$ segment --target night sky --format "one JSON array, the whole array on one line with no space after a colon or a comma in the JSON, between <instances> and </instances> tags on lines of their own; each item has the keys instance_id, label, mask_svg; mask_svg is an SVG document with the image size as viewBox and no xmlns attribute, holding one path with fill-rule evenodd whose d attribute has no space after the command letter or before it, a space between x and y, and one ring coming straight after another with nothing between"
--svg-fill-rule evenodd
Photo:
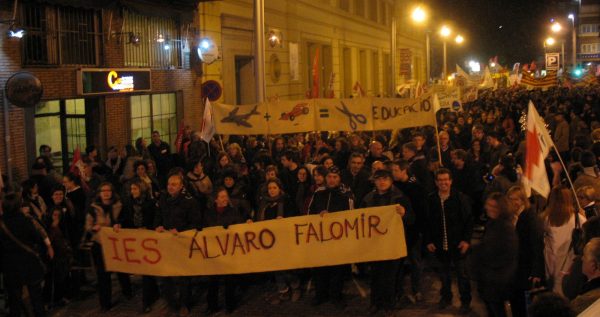
<instances>
[{"instance_id":1,"label":"night sky","mask_svg":"<svg viewBox=\"0 0 600 317\"><path fill-rule=\"evenodd\" d=\"M455 63L462 65L469 59L475 59L487 63L489 58L497 55L502 65L511 67L516 62L530 62L536 59L541 59L544 53L543 40L549 33L550 19L555 16L565 18L570 10L568 6L570 1L544 0L431 0L425 2L429 7L435 21L449 21L457 29L464 34L467 41L461 48L453 44L448 46L448 67L452 72ZM432 40L434 71L441 68L442 53L439 36L435 33Z\"/></svg>"}]
</instances>

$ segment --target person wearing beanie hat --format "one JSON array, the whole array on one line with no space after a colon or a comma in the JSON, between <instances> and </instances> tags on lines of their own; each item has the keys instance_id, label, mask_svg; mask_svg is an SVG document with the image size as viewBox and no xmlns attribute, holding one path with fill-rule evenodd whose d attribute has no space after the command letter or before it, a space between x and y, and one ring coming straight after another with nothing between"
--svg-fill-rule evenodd
<instances>
[{"instance_id":1,"label":"person wearing beanie hat","mask_svg":"<svg viewBox=\"0 0 600 317\"><path fill-rule=\"evenodd\" d=\"M313 195L308 210L308 214L319 214L323 216L330 212L336 212L354 209L354 202L352 192L344 186L341 180L340 170L336 165L329 168L326 176L325 185L317 189ZM334 266L320 267L314 269L314 277L316 295L312 302L312 306L318 306L330 300L337 308L342 309L346 307L342 292L345 273L349 271L349 265L338 265Z\"/></svg>"},{"instance_id":2,"label":"person wearing beanie hat","mask_svg":"<svg viewBox=\"0 0 600 317\"><path fill-rule=\"evenodd\" d=\"M392 311L395 305L395 284L402 281L396 281L397 273L404 259L394 259L396 260L379 261L371 263L371 302L368 314L373 315L382 309L388 313ZM413 225L415 218L409 199L397 188L393 184L393 180L392 173L386 169L382 169L374 172L372 179L375 185L375 189L365 196L360 208L365 208L381 206L396 205L396 210L399 216L403 217L403 220L406 225Z\"/></svg>"}]
</instances>

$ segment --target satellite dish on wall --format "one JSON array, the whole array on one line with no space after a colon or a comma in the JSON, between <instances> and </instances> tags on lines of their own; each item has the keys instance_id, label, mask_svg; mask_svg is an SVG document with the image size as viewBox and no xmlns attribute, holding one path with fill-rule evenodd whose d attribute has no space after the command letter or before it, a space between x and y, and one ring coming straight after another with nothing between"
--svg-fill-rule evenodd
<instances>
[{"instance_id":1,"label":"satellite dish on wall","mask_svg":"<svg viewBox=\"0 0 600 317\"><path fill-rule=\"evenodd\" d=\"M5 88L5 95L10 102L17 107L26 108L33 107L37 105L41 99L43 94L43 89L41 81L34 75L28 72L20 72L11 76L6 83Z\"/></svg>"}]
</instances>

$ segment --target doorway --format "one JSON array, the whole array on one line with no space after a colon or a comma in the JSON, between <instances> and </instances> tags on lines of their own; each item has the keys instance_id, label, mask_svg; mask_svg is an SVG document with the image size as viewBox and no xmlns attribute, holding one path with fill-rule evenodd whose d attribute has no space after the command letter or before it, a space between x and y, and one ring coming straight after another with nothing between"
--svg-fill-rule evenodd
<instances>
[{"instance_id":1,"label":"doorway","mask_svg":"<svg viewBox=\"0 0 600 317\"><path fill-rule=\"evenodd\" d=\"M42 102L35 108L35 135L36 153L41 145L48 145L52 148L51 157L52 161L57 172L63 174L69 167L73 158L73 154L78 146L83 153L88 144L93 144L94 140L93 136L99 134L92 130L96 127L92 123L98 121L99 98L91 98L89 99L76 99L54 100Z\"/></svg>"},{"instance_id":2,"label":"doorway","mask_svg":"<svg viewBox=\"0 0 600 317\"><path fill-rule=\"evenodd\" d=\"M256 103L256 86L254 72L254 57L250 56L235 56L236 97L237 105L247 105Z\"/></svg>"}]
</instances>

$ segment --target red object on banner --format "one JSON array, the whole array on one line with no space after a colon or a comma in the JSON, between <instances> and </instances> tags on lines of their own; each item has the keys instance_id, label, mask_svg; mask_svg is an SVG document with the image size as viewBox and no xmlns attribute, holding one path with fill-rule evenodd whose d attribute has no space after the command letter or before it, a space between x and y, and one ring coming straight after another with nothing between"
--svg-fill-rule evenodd
<instances>
[{"instance_id":1,"label":"red object on banner","mask_svg":"<svg viewBox=\"0 0 600 317\"><path fill-rule=\"evenodd\" d=\"M176 138L175 145L177 152L180 152L182 143L183 141L183 137L185 130L184 120L181 120L179 127L178 133Z\"/></svg>"},{"instance_id":2,"label":"red object on banner","mask_svg":"<svg viewBox=\"0 0 600 317\"><path fill-rule=\"evenodd\" d=\"M315 98L319 98L319 47L317 47L315 51L315 55L313 60L312 77L313 80L311 97L317 99Z\"/></svg>"},{"instance_id":3,"label":"red object on banner","mask_svg":"<svg viewBox=\"0 0 600 317\"><path fill-rule=\"evenodd\" d=\"M80 166L82 162L81 153L79 146L77 146L74 152L72 162L68 172L70 172L78 176L79 177L81 177L81 171Z\"/></svg>"}]
</instances>

